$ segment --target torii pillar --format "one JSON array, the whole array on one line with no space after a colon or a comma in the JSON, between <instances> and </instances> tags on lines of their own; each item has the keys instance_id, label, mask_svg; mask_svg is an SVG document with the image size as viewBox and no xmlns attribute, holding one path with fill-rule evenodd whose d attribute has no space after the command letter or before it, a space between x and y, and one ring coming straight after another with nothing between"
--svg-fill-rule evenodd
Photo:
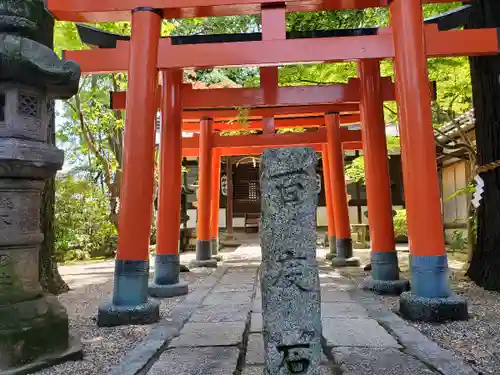
<instances>
[{"instance_id":1,"label":"torii pillar","mask_svg":"<svg viewBox=\"0 0 500 375\"><path fill-rule=\"evenodd\" d=\"M327 150L329 161L331 185L331 196L333 201L334 217L336 236L336 256L332 261L332 267L360 266L360 262L358 258L353 258L353 251L348 209L344 169L344 156L342 146L340 127L340 119L338 113L330 113L325 115L325 119L327 130Z\"/></svg>"},{"instance_id":2,"label":"torii pillar","mask_svg":"<svg viewBox=\"0 0 500 375\"><path fill-rule=\"evenodd\" d=\"M380 68L378 60L361 60L358 65L361 87L361 125L363 144L367 200L368 204L368 216L371 244L371 262L372 266L371 277L364 281L363 288L382 294L400 294L409 289L409 281L399 279L398 257L395 248L395 238L392 211L392 203L390 187L390 178L388 162L388 156L383 107L383 100L381 95L380 78Z\"/></svg>"},{"instance_id":3,"label":"torii pillar","mask_svg":"<svg viewBox=\"0 0 500 375\"><path fill-rule=\"evenodd\" d=\"M182 117L181 86L183 82L183 74L182 70L169 71L162 72L162 103L161 126L160 155L160 169L157 226L157 235L154 282L149 285L149 294L154 297L166 298L188 294L188 284L180 281L179 275L180 271L179 246L180 232L180 215L182 184Z\"/></svg>"},{"instance_id":4,"label":"torii pillar","mask_svg":"<svg viewBox=\"0 0 500 375\"><path fill-rule=\"evenodd\" d=\"M99 306L97 322L99 326L114 326L128 324L148 324L160 320L159 303L148 299L149 261L149 251L154 182L154 162L157 108L154 101L158 82L157 64L162 14L160 10L149 8L137 8L132 11L132 27L129 60L129 87L126 111L126 121L125 125L122 186L121 190L117 257L115 263L114 289L112 302Z\"/></svg>"},{"instance_id":5,"label":"torii pillar","mask_svg":"<svg viewBox=\"0 0 500 375\"><path fill-rule=\"evenodd\" d=\"M336 242L335 223L333 203L332 192L332 183L330 173L329 162L328 147L325 143L322 147L322 156L323 176L325 191L326 208L327 214L327 219L328 231L327 231L329 247L329 252L326 256L326 260L332 260L336 255Z\"/></svg>"},{"instance_id":6,"label":"torii pillar","mask_svg":"<svg viewBox=\"0 0 500 375\"><path fill-rule=\"evenodd\" d=\"M210 219L211 223L210 225L211 237L211 252L212 258L218 261L222 260L221 256L218 255L219 243L219 222L220 200L220 185L221 165L221 161L220 152L215 148L212 153L212 169L211 204L211 215Z\"/></svg>"},{"instance_id":7,"label":"torii pillar","mask_svg":"<svg viewBox=\"0 0 500 375\"><path fill-rule=\"evenodd\" d=\"M198 174L199 186L198 201L196 259L189 264L193 267L202 267L213 268L217 267L217 260L212 258L212 252L210 227L211 209L211 189L212 161L213 147L212 143L213 137L213 118L202 118L200 124L200 130Z\"/></svg>"},{"instance_id":8,"label":"torii pillar","mask_svg":"<svg viewBox=\"0 0 500 375\"><path fill-rule=\"evenodd\" d=\"M390 12L395 52L395 67L397 84L399 113L402 143L405 192L410 249L411 291L401 294L400 305L400 313L411 320L432 321L440 321L454 319L464 319L468 317L466 300L453 295L449 285L447 256L444 245L444 235L440 203L440 191L438 182L435 147L430 97L428 86L427 64L422 5L422 0L393 0L390 5Z\"/></svg>"}]
</instances>

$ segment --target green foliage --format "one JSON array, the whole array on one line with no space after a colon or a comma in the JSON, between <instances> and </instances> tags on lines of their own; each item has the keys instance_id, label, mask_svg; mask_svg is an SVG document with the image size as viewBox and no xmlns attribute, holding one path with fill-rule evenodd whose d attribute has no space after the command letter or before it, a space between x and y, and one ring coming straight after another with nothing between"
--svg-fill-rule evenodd
<instances>
[{"instance_id":1,"label":"green foliage","mask_svg":"<svg viewBox=\"0 0 500 375\"><path fill-rule=\"evenodd\" d=\"M349 179L351 183L364 183L365 179L364 164L364 156L360 156L352 160L351 164L345 166L345 174Z\"/></svg>"},{"instance_id":2,"label":"green foliage","mask_svg":"<svg viewBox=\"0 0 500 375\"><path fill-rule=\"evenodd\" d=\"M116 229L109 219L108 204L107 198L103 191L92 182L82 179L78 180L71 176L59 176L56 181L55 231L56 235L56 253L59 261L80 260L98 256L112 256L116 246Z\"/></svg>"},{"instance_id":3,"label":"green foliage","mask_svg":"<svg viewBox=\"0 0 500 375\"><path fill-rule=\"evenodd\" d=\"M406 209L399 209L401 210L396 210L396 214L393 218L394 228L396 238L403 237L408 237L407 218Z\"/></svg>"},{"instance_id":4,"label":"green foliage","mask_svg":"<svg viewBox=\"0 0 500 375\"><path fill-rule=\"evenodd\" d=\"M467 245L468 241L466 235L463 230L455 230L452 235L452 237L451 241L449 245L450 250L455 251L461 251L465 249Z\"/></svg>"},{"instance_id":5,"label":"green foliage","mask_svg":"<svg viewBox=\"0 0 500 375\"><path fill-rule=\"evenodd\" d=\"M470 183L469 185L463 188L459 189L457 189L454 193L447 197L445 197L445 200L450 200L458 196L468 195L471 194L475 193L476 189L476 187L474 183Z\"/></svg>"},{"instance_id":6,"label":"green foliage","mask_svg":"<svg viewBox=\"0 0 500 375\"><path fill-rule=\"evenodd\" d=\"M352 160L351 164L345 166L345 174L349 179L351 183L365 183L365 175L364 156L360 156ZM387 145L388 151L397 151L400 147L400 141L399 137L387 136Z\"/></svg>"}]
</instances>

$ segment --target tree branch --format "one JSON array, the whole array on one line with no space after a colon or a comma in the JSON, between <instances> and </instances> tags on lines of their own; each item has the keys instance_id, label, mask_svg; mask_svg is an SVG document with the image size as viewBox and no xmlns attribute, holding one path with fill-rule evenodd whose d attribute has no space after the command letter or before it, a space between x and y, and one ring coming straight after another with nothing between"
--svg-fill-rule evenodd
<instances>
[{"instance_id":1,"label":"tree branch","mask_svg":"<svg viewBox=\"0 0 500 375\"><path fill-rule=\"evenodd\" d=\"M102 154L98 150L95 144L95 139L90 131L87 126L81 108L81 104L80 95L76 93L75 98L75 102L79 119L81 131L85 142L89 148L89 149L97 158L102 165L104 169L105 176L105 180L109 189L112 186L111 179L110 167L108 162Z\"/></svg>"}]
</instances>

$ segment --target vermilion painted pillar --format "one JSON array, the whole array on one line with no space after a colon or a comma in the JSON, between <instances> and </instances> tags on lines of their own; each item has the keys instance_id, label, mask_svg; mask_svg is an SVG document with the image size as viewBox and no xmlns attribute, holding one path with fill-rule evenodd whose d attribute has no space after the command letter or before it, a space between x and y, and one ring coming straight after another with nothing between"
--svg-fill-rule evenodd
<instances>
[{"instance_id":1,"label":"vermilion painted pillar","mask_svg":"<svg viewBox=\"0 0 500 375\"><path fill-rule=\"evenodd\" d=\"M325 115L325 119L327 130L327 144L330 169L331 187L331 194L333 201L335 229L336 229L336 248L337 252L336 256L332 261L332 265L337 267L352 266L359 266L359 259L353 258L353 252L349 218L344 169L344 155L342 147L340 128L340 119L338 113L330 113Z\"/></svg>"},{"instance_id":2,"label":"vermilion painted pillar","mask_svg":"<svg viewBox=\"0 0 500 375\"><path fill-rule=\"evenodd\" d=\"M336 241L335 224L333 203L332 192L332 185L331 180L329 163L328 148L326 144L322 146L322 155L323 175L325 191L326 209L327 214L328 232L329 246L330 252L326 256L326 260L332 260L336 255Z\"/></svg>"},{"instance_id":3,"label":"vermilion painted pillar","mask_svg":"<svg viewBox=\"0 0 500 375\"><path fill-rule=\"evenodd\" d=\"M444 235L440 204L440 193L437 173L436 158L430 96L428 88L428 81L425 40L421 0L392 0L390 9L395 51L395 65L399 105L400 126L404 157L404 184L411 257L411 292L402 293L400 303L400 312L410 319L429 321L437 321L445 319L467 319L467 306L466 301L453 296L449 286L447 258L444 245Z\"/></svg>"},{"instance_id":4,"label":"vermilion painted pillar","mask_svg":"<svg viewBox=\"0 0 500 375\"><path fill-rule=\"evenodd\" d=\"M212 159L213 149L212 145L213 133L213 118L202 118L200 125L200 132L198 174L199 185L198 200L197 231L196 260L191 262L192 267L217 267L217 260L212 259L210 225L211 207Z\"/></svg>"},{"instance_id":5,"label":"vermilion painted pillar","mask_svg":"<svg viewBox=\"0 0 500 375\"><path fill-rule=\"evenodd\" d=\"M179 255L180 217L182 178L182 117L181 86L183 82L183 72L179 70L162 72L162 103L161 126L159 187L157 225L157 236L155 266L155 280L149 287L149 292L151 296L164 298L188 294L188 284L179 280L180 264Z\"/></svg>"},{"instance_id":6,"label":"vermilion painted pillar","mask_svg":"<svg viewBox=\"0 0 500 375\"><path fill-rule=\"evenodd\" d=\"M115 269L113 301L100 306L98 312L98 326L110 326L128 324L147 324L160 320L158 303L148 299L149 259L149 250L154 182L154 169L156 120L155 91L158 85L158 73L157 66L158 48L162 18L161 11L149 8L137 8L132 13L132 30L130 44L128 95L127 101L123 161L123 172L121 188L118 245Z\"/></svg>"},{"instance_id":7,"label":"vermilion painted pillar","mask_svg":"<svg viewBox=\"0 0 500 375\"><path fill-rule=\"evenodd\" d=\"M221 260L220 256L218 256L219 240L219 222L220 200L220 186L221 164L221 160L220 153L214 148L212 155L212 169L211 200L211 224L210 228L211 234L211 250L212 258L217 260Z\"/></svg>"},{"instance_id":8,"label":"vermilion painted pillar","mask_svg":"<svg viewBox=\"0 0 500 375\"><path fill-rule=\"evenodd\" d=\"M226 240L234 240L233 219L233 162L231 156L226 157L226 167L227 185L226 208L226 237L225 235Z\"/></svg>"},{"instance_id":9,"label":"vermilion painted pillar","mask_svg":"<svg viewBox=\"0 0 500 375\"><path fill-rule=\"evenodd\" d=\"M409 281L399 279L398 257L395 248L395 239L393 221L386 132L383 109L383 102L380 84L380 69L378 60L361 60L358 65L361 87L361 100L360 105L366 187L371 245L371 262L372 266L371 277L364 282L364 288L379 293L401 294L409 288Z\"/></svg>"}]
</instances>

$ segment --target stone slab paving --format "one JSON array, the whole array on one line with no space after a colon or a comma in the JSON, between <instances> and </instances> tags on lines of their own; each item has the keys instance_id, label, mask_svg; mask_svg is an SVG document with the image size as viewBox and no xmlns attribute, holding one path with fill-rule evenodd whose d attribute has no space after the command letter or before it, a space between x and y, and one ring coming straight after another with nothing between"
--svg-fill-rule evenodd
<instances>
[{"instance_id":1,"label":"stone slab paving","mask_svg":"<svg viewBox=\"0 0 500 375\"><path fill-rule=\"evenodd\" d=\"M325 288L322 288L321 293L321 300L323 303L338 302L349 302L353 303L355 302L351 297L348 292L342 291L338 291Z\"/></svg>"},{"instance_id":2,"label":"stone slab paving","mask_svg":"<svg viewBox=\"0 0 500 375\"><path fill-rule=\"evenodd\" d=\"M212 293L203 301L203 305L216 305L218 306L223 305L246 304L250 305L251 301L252 293L251 291L247 292L230 292L216 293Z\"/></svg>"},{"instance_id":3,"label":"stone slab paving","mask_svg":"<svg viewBox=\"0 0 500 375\"><path fill-rule=\"evenodd\" d=\"M248 366L250 367L245 367L242 372L241 375L265 375L264 368L263 366ZM321 365L320 368L320 375L336 375L339 373L337 372L327 365ZM368 375L368 373L366 374L362 374L364 375Z\"/></svg>"},{"instance_id":4,"label":"stone slab paving","mask_svg":"<svg viewBox=\"0 0 500 375\"><path fill-rule=\"evenodd\" d=\"M420 361L411 356L393 348L364 348L340 347L332 349L332 353L337 362L341 367L344 375L411 375L434 375L436 373L428 368Z\"/></svg>"},{"instance_id":5,"label":"stone slab paving","mask_svg":"<svg viewBox=\"0 0 500 375\"><path fill-rule=\"evenodd\" d=\"M135 372L125 371L125 364L121 365L122 372L116 375L264 375L264 351L262 334L261 293L256 268L228 265L226 269L217 269L206 288L199 288L189 295L183 304L175 309L162 330L151 336L151 342L140 342L136 351L134 368L141 370ZM406 330L407 324L394 314L373 309L374 304L368 299L360 299L351 282L328 267L322 267L320 275L322 304L323 352L320 375L390 375L402 374L423 375L440 374L453 375L472 374L458 370L462 368L447 357L437 345L415 330ZM150 356L140 365L140 348L155 354L154 359ZM439 365L439 358L447 359L446 365ZM455 374L445 371L452 368L456 369ZM422 350L415 347L422 344Z\"/></svg>"},{"instance_id":6,"label":"stone slab paving","mask_svg":"<svg viewBox=\"0 0 500 375\"><path fill-rule=\"evenodd\" d=\"M328 346L372 347L391 348L401 348L395 338L393 337L373 319L369 319L323 318L323 335L326 340Z\"/></svg>"},{"instance_id":7,"label":"stone slab paving","mask_svg":"<svg viewBox=\"0 0 500 375\"><path fill-rule=\"evenodd\" d=\"M368 315L366 311L363 307L356 303L332 302L323 302L321 305L322 318L368 318Z\"/></svg>"},{"instance_id":8,"label":"stone slab paving","mask_svg":"<svg viewBox=\"0 0 500 375\"><path fill-rule=\"evenodd\" d=\"M262 332L263 327L263 323L262 314L259 312L252 312L251 316L251 320L250 333L255 333Z\"/></svg>"},{"instance_id":9,"label":"stone slab paving","mask_svg":"<svg viewBox=\"0 0 500 375\"><path fill-rule=\"evenodd\" d=\"M163 353L158 360L149 370L148 375L232 375L235 370L239 355L239 349L235 347L207 347L203 348L188 348L170 349Z\"/></svg>"},{"instance_id":10,"label":"stone slab paving","mask_svg":"<svg viewBox=\"0 0 500 375\"><path fill-rule=\"evenodd\" d=\"M241 343L243 339L243 335L245 328L245 321L239 321L239 322L199 323L186 323L180 333L180 336L172 340L169 347L200 347L237 345Z\"/></svg>"},{"instance_id":11,"label":"stone slab paving","mask_svg":"<svg viewBox=\"0 0 500 375\"><path fill-rule=\"evenodd\" d=\"M205 322L208 323L231 322L246 322L250 309L250 304L245 304L227 305L223 304L221 305L205 305L200 307L191 317L189 321L191 323L201 323Z\"/></svg>"}]
</instances>

